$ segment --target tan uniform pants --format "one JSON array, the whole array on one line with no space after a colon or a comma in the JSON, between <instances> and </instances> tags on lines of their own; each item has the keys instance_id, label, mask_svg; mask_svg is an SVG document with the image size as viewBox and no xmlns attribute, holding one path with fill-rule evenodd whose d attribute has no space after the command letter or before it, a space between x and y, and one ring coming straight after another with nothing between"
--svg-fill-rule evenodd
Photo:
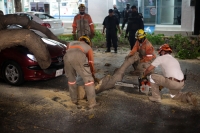
<instances>
[{"instance_id":1,"label":"tan uniform pants","mask_svg":"<svg viewBox=\"0 0 200 133\"><path fill-rule=\"evenodd\" d=\"M86 55L80 50L78 49L68 49L64 57L64 66L65 74L68 79L69 90L72 101L75 102L77 101L77 85L75 84L69 84L70 81L72 83L76 81L76 73L81 76L85 84L89 83L93 81L94 81L92 74L90 70L90 67L88 63ZM89 104L96 104L95 95L96 97L95 91L94 84L89 84L91 85L85 85L85 89L87 97Z\"/></svg>"},{"instance_id":2,"label":"tan uniform pants","mask_svg":"<svg viewBox=\"0 0 200 133\"><path fill-rule=\"evenodd\" d=\"M169 89L170 94L174 95L176 96L172 99L180 100L186 95L182 95L185 93L179 92L183 89L184 85L184 80L183 82L179 82L172 80L169 79L164 77L164 76L157 74L151 74L151 78L153 79L155 83L153 83L151 82L152 95L153 97L158 99L159 97L160 99L160 95L159 86L163 86Z\"/></svg>"}]
</instances>

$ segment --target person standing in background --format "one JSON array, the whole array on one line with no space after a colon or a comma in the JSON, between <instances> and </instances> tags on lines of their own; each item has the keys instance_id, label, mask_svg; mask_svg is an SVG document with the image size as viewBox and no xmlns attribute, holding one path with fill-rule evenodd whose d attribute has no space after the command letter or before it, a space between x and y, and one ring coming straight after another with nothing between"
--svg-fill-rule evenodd
<instances>
[{"instance_id":1,"label":"person standing in background","mask_svg":"<svg viewBox=\"0 0 200 133\"><path fill-rule=\"evenodd\" d=\"M91 39L93 38L95 34L94 25L90 15L86 13L85 12L85 6L84 4L80 4L78 8L79 10L79 14L78 14L75 16L72 24L73 30L72 32L74 37L74 40L76 40L82 36L85 35L89 36L90 40Z\"/></svg>"},{"instance_id":2,"label":"person standing in background","mask_svg":"<svg viewBox=\"0 0 200 133\"><path fill-rule=\"evenodd\" d=\"M140 15L139 15L137 11L137 7L133 5L131 8L132 10L132 12L128 20L128 24L126 30L125 37L130 36L128 37L131 48L130 46L131 51L133 47L134 46L136 41L135 34L138 29L144 29L144 24L142 20Z\"/></svg>"},{"instance_id":3,"label":"person standing in background","mask_svg":"<svg viewBox=\"0 0 200 133\"><path fill-rule=\"evenodd\" d=\"M114 12L114 14L118 20L120 24L120 15L119 11L116 6L117 5L113 5L114 10L113 8Z\"/></svg>"},{"instance_id":4,"label":"person standing in background","mask_svg":"<svg viewBox=\"0 0 200 133\"><path fill-rule=\"evenodd\" d=\"M128 18L131 12L130 5L130 3L128 3L127 2L126 7L123 11L122 14L123 17L123 21L121 29L123 30L125 26L125 25L128 21Z\"/></svg>"},{"instance_id":5,"label":"person standing in background","mask_svg":"<svg viewBox=\"0 0 200 133\"><path fill-rule=\"evenodd\" d=\"M119 26L119 22L117 18L115 17L113 9L109 9L109 15L105 17L105 18L103 22L103 29L102 34L104 34L106 28L106 36L107 46L107 50L104 52L111 52L111 41L113 44L113 48L114 46L115 53L117 53L117 39L118 41L117 34L117 28L119 32L120 35L121 33L121 31Z\"/></svg>"}]
</instances>

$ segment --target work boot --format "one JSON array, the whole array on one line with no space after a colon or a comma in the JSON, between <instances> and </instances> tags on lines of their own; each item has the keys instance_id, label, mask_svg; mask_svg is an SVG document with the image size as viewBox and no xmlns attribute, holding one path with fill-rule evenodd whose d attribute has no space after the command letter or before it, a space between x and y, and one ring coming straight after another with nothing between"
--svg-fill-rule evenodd
<instances>
[{"instance_id":1,"label":"work boot","mask_svg":"<svg viewBox=\"0 0 200 133\"><path fill-rule=\"evenodd\" d=\"M112 52L108 49L104 52L108 53L106 52Z\"/></svg>"},{"instance_id":2,"label":"work boot","mask_svg":"<svg viewBox=\"0 0 200 133\"><path fill-rule=\"evenodd\" d=\"M97 104L96 99L90 99L90 101L88 101L89 105L88 108L89 106L89 110L90 109L100 106L100 105L99 101Z\"/></svg>"},{"instance_id":3,"label":"work boot","mask_svg":"<svg viewBox=\"0 0 200 133\"><path fill-rule=\"evenodd\" d=\"M77 103L77 92L78 94L77 89L77 85L75 84L71 85L67 84L69 85L69 90L72 103L75 103L73 104Z\"/></svg>"},{"instance_id":4,"label":"work boot","mask_svg":"<svg viewBox=\"0 0 200 133\"><path fill-rule=\"evenodd\" d=\"M187 102L195 106L197 106L197 100L195 96L194 97L192 92L188 92L187 94L186 92L186 98Z\"/></svg>"},{"instance_id":5,"label":"work boot","mask_svg":"<svg viewBox=\"0 0 200 133\"><path fill-rule=\"evenodd\" d=\"M72 101L73 104L78 105L79 105L78 101Z\"/></svg>"},{"instance_id":6,"label":"work boot","mask_svg":"<svg viewBox=\"0 0 200 133\"><path fill-rule=\"evenodd\" d=\"M96 95L95 91L94 84L91 84L93 85L85 86L85 89L86 93L89 106L88 105L89 108L93 108L98 105L96 101Z\"/></svg>"},{"instance_id":7,"label":"work boot","mask_svg":"<svg viewBox=\"0 0 200 133\"><path fill-rule=\"evenodd\" d=\"M151 86L152 96L149 97L149 100L153 102L161 102L161 98L160 94L159 87L157 84L153 83L151 83Z\"/></svg>"},{"instance_id":8,"label":"work boot","mask_svg":"<svg viewBox=\"0 0 200 133\"><path fill-rule=\"evenodd\" d=\"M157 102L160 103L161 102L161 98L155 98L151 96L150 95L149 100L153 102Z\"/></svg>"}]
</instances>

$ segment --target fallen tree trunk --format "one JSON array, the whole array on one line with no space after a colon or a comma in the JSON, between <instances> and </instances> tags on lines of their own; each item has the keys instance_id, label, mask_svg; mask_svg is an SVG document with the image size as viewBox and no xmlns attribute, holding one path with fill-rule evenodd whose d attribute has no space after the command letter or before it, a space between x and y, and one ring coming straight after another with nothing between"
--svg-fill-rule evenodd
<instances>
[{"instance_id":1,"label":"fallen tree trunk","mask_svg":"<svg viewBox=\"0 0 200 133\"><path fill-rule=\"evenodd\" d=\"M125 59L125 60L121 66L116 70L115 71L113 75L113 76L108 75L101 79L100 83L99 84L95 86L95 90L96 94L109 89L113 88L115 84L117 81L121 81L123 78L125 70L131 65L135 62L139 60L140 59L139 54L138 52L136 53L132 56L128 57L130 58ZM78 90L78 99L84 99L86 97L86 93L85 92L84 87L80 87L79 85Z\"/></svg>"},{"instance_id":2,"label":"fallen tree trunk","mask_svg":"<svg viewBox=\"0 0 200 133\"><path fill-rule=\"evenodd\" d=\"M24 28L27 29L32 29L37 30L41 32L46 35L49 39L51 39L55 40L64 44L68 43L57 38L58 37L54 35L49 29L44 26L43 26L36 22L31 20L26 16L20 16L16 14L9 14L7 15L0 15L0 30L4 30L7 29L8 24L9 25L15 24L20 25Z\"/></svg>"},{"instance_id":3,"label":"fallen tree trunk","mask_svg":"<svg viewBox=\"0 0 200 133\"><path fill-rule=\"evenodd\" d=\"M42 69L45 69L49 67L51 63L51 57L47 48L46 44L42 41L40 37L34 33L34 32L27 29L14 29L12 30L1 30L0 33L0 51L6 48L9 48L15 46L21 45L28 48L34 55L36 58L38 62L38 63Z\"/></svg>"}]
</instances>

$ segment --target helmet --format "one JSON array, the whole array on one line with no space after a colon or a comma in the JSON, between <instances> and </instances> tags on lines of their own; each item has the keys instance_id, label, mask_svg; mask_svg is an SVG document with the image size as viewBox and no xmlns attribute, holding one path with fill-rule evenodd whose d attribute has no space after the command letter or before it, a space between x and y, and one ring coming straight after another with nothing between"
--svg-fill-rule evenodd
<instances>
[{"instance_id":1,"label":"helmet","mask_svg":"<svg viewBox=\"0 0 200 133\"><path fill-rule=\"evenodd\" d=\"M92 44L88 36L84 35L80 37L79 40L80 41L85 41L85 43L86 43L92 47Z\"/></svg>"},{"instance_id":2,"label":"helmet","mask_svg":"<svg viewBox=\"0 0 200 133\"><path fill-rule=\"evenodd\" d=\"M139 39L143 39L146 35L146 34L143 29L139 29L139 31L138 29L135 35L135 38L141 40Z\"/></svg>"},{"instance_id":3,"label":"helmet","mask_svg":"<svg viewBox=\"0 0 200 133\"><path fill-rule=\"evenodd\" d=\"M170 52L171 54L172 50L171 47L167 44L163 44L162 47L161 45L158 51L159 55L161 52L162 51Z\"/></svg>"},{"instance_id":4,"label":"helmet","mask_svg":"<svg viewBox=\"0 0 200 133\"><path fill-rule=\"evenodd\" d=\"M78 9L83 8L85 8L85 5L84 4L80 4L78 8Z\"/></svg>"}]
</instances>

